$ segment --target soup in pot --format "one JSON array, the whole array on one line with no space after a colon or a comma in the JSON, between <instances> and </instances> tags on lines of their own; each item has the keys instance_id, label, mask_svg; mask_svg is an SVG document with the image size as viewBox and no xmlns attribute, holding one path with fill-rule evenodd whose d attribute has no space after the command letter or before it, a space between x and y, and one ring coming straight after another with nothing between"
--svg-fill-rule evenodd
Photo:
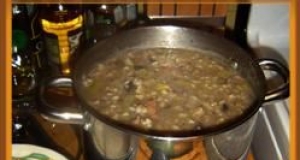
<instances>
[{"instance_id":1,"label":"soup in pot","mask_svg":"<svg viewBox=\"0 0 300 160\"><path fill-rule=\"evenodd\" d=\"M254 93L249 84L236 70L232 65L201 51L183 49L161 48L153 48L151 49L142 49L128 50L121 54L117 54L106 60L96 65L82 77L82 81L84 88L84 98L88 100L88 104L103 115L111 118L116 121L144 129L163 130L173 131L176 130L200 130L204 128L216 126L227 122L243 114L248 107L252 104L255 97Z\"/></svg>"}]
</instances>

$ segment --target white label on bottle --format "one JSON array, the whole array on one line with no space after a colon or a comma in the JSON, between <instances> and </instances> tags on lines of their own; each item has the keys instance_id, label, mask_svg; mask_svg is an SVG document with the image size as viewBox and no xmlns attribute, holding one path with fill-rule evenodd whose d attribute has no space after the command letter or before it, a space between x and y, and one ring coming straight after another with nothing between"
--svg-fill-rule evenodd
<instances>
[{"instance_id":1,"label":"white label on bottle","mask_svg":"<svg viewBox=\"0 0 300 160\"><path fill-rule=\"evenodd\" d=\"M69 36L68 40L69 38L70 50L70 54L72 54L76 51L78 47L80 42L80 38L82 34L82 31L78 32L78 33L71 36Z\"/></svg>"}]
</instances>

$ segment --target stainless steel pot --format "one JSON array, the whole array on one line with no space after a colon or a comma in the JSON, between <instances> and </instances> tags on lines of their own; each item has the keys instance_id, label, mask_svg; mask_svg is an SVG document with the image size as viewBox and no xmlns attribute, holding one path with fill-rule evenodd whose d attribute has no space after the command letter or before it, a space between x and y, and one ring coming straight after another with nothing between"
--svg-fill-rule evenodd
<instances>
[{"instance_id":1,"label":"stainless steel pot","mask_svg":"<svg viewBox=\"0 0 300 160\"><path fill-rule=\"evenodd\" d=\"M207 146L211 148L217 147L208 144L214 144L209 138L227 136L227 140L223 140L222 144L229 147L234 145L227 145L235 142L227 135L233 135L246 137L240 140L245 142L243 147L239 147L245 152L249 146L252 137L252 133L258 111L263 103L282 99L289 96L289 72L287 68L276 60L268 59L254 59L244 50L233 43L223 38L198 30L168 25L156 26L142 27L122 32L98 43L93 47L85 52L73 69L73 76L71 79L61 78L57 80L67 84L74 89L81 111L70 112L66 108L59 110L50 107L46 104L40 111L45 118L55 121L70 123L82 124L86 134L88 144L97 150L97 144L94 139L97 134L95 132L95 124L101 124L105 129L120 133L119 136L125 141L132 138L133 135L147 139L149 145L155 152L154 156L163 155L159 157L172 157L183 154L187 152L190 144L186 143L188 145L184 149L175 153L161 149L161 142L171 143L173 145L184 142L190 142L200 138L206 138ZM173 132L149 131L142 130L120 123L102 115L92 106L87 105L87 101L85 95L82 91L82 75L88 71L95 65L104 61L108 58L117 54L124 49L132 49L134 48L178 48L202 50L209 51L208 53L219 58L223 59L234 67L248 80L257 97L255 101L244 114L233 121L229 123L223 124L217 127L200 130L180 131ZM285 82L273 90L267 92L266 87L267 82L262 71L271 70L279 74ZM129 140L126 151L131 149L133 142ZM241 156L241 151L232 155ZM44 89L42 86L41 95L43 95ZM40 98L45 105L44 97ZM219 147L222 146L220 140Z\"/></svg>"}]
</instances>

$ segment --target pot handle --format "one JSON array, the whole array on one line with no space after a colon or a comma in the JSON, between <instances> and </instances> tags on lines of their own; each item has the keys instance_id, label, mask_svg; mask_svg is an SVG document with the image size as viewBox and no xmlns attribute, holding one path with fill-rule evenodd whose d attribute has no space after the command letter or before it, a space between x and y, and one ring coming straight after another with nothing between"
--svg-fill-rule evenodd
<instances>
[{"instance_id":1,"label":"pot handle","mask_svg":"<svg viewBox=\"0 0 300 160\"><path fill-rule=\"evenodd\" d=\"M273 59L259 59L259 64L263 71L273 71L277 73L283 79L283 83L277 87L278 88L268 90L263 101L268 102L276 100L281 100L286 98L289 97L289 69L284 65L278 61ZM267 80L267 84L268 82L270 80Z\"/></svg>"},{"instance_id":2,"label":"pot handle","mask_svg":"<svg viewBox=\"0 0 300 160\"><path fill-rule=\"evenodd\" d=\"M68 88L70 89L69 92L73 92L72 85L72 79L67 77L57 77L53 78L49 78L44 81L43 85L40 86L38 97L38 102L40 103L38 106L38 110L42 117L49 121L56 123L73 124L84 124L83 115L78 106L79 104L76 99L73 93L69 93L68 98L73 104L78 105L75 107L66 107L65 105L67 100L63 98L61 99L55 99L55 98L51 100L47 99L46 98L44 94L46 90L46 86L56 86ZM49 104L49 101L58 101L55 103ZM63 106L56 106L60 101Z\"/></svg>"}]
</instances>

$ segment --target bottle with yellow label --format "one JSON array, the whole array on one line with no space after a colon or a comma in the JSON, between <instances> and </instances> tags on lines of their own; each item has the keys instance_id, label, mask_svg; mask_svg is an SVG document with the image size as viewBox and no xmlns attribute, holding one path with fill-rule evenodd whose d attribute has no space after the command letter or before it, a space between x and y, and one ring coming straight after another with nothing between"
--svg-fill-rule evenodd
<instances>
[{"instance_id":1,"label":"bottle with yellow label","mask_svg":"<svg viewBox=\"0 0 300 160\"><path fill-rule=\"evenodd\" d=\"M80 45L81 38L82 34L82 30L83 14L81 5L69 4L53 4L49 5L44 5L41 11L40 19L44 36L45 48L50 62L50 66L58 66L59 73L65 76L69 76L71 73L71 65L72 61Z\"/></svg>"}]
</instances>

